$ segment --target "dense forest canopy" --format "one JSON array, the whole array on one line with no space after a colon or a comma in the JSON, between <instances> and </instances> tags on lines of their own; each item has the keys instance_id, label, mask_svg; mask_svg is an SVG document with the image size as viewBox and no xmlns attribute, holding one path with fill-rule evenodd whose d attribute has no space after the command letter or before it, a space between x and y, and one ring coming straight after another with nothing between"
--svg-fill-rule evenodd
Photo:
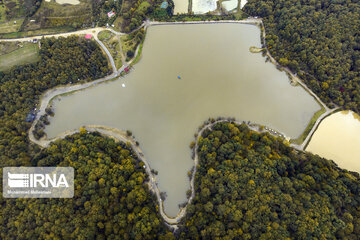
<instances>
[{"instance_id":1,"label":"dense forest canopy","mask_svg":"<svg viewBox=\"0 0 360 240\"><path fill-rule=\"evenodd\" d=\"M45 91L58 85L63 84L82 82L89 81L107 75L110 71L106 58L95 42L86 40L73 36L74 37L54 39L48 38L41 40L40 61L32 65L20 66L12 69L6 72L0 72L0 166L5 166L28 165L30 160L29 145L27 134L30 124L24 121L28 113L35 108L38 103L40 95Z\"/></svg>"},{"instance_id":2,"label":"dense forest canopy","mask_svg":"<svg viewBox=\"0 0 360 240\"><path fill-rule=\"evenodd\" d=\"M360 1L356 0L266 0L249 0L243 10L253 16L262 16L267 35L266 44L274 58L282 65L286 66L299 75L312 90L324 101L330 106L334 103L347 109L351 109L359 113L360 107Z\"/></svg>"},{"instance_id":3,"label":"dense forest canopy","mask_svg":"<svg viewBox=\"0 0 360 240\"><path fill-rule=\"evenodd\" d=\"M112 239L214 239L357 239L360 234L360 183L359 174L340 169L332 162L306 152L297 152L281 140L266 133L259 133L249 130L247 126L230 123L218 123L210 130L204 131L198 142L199 163L195 181L195 200L187 207L187 215L180 221L178 230L173 236L158 214L157 202L150 193L146 184L148 178L140 162L130 146L93 133L89 134L83 128L79 133L58 141L45 150L29 143L28 132L30 125L25 119L38 103L41 94L57 85L89 81L108 75L110 71L106 58L95 42L75 37L41 40L40 61L30 65L17 67L8 72L0 72L0 166L72 166L75 170L75 197L71 199L5 199L0 195L0 239L53 239L57 238ZM300 75L308 85L328 103L333 103L359 111L359 2L354 0L318 1L250 0L245 9L249 14L263 17L267 33L267 46L278 61ZM124 28L136 28L149 13L160 18L165 14L171 15L171 9L161 10L158 6L161 0L151 1L137 1L135 6L118 24ZM115 6L98 1L103 8L98 14L104 14L110 8L118 8L120 2Z\"/></svg>"},{"instance_id":4,"label":"dense forest canopy","mask_svg":"<svg viewBox=\"0 0 360 240\"><path fill-rule=\"evenodd\" d=\"M108 138L101 137L97 134L88 134L83 130L78 134L57 142L50 147L42 150L28 142L28 132L30 124L25 122L26 114L33 109L39 100L39 96L46 90L61 84L90 81L106 75L110 73L107 60L95 42L74 36L73 37L56 39L48 38L41 40L40 61L35 64L17 67L7 72L0 72L0 166L72 166L75 170L75 197L71 199L6 199L0 196L0 239L72 239L76 238L93 239L164 239L171 239L172 235L166 228L159 215L153 199L145 182L148 178L140 162L129 147L122 143L116 143Z\"/></svg>"},{"instance_id":5,"label":"dense forest canopy","mask_svg":"<svg viewBox=\"0 0 360 240\"><path fill-rule=\"evenodd\" d=\"M155 206L155 197L149 193L148 186L143 183L149 179L143 168L143 164L130 149L123 143L116 143L111 139L102 137L97 134L89 134L83 129L80 133L59 141L35 155L31 162L31 166L60 166L73 167L75 171L75 197L67 199L1 199L0 239L7 239L136 239L165 239L166 234L169 234L171 240L172 234L165 226Z\"/></svg>"},{"instance_id":6,"label":"dense forest canopy","mask_svg":"<svg viewBox=\"0 0 360 240\"><path fill-rule=\"evenodd\" d=\"M245 124L239 125L228 123L217 123L211 130L205 130L198 142L199 163L195 181L195 200L188 206L187 215L181 222L182 226L178 234L180 239L357 239L360 235L360 183L359 174L340 169L332 162L313 155L309 153L298 152L284 144L282 139L277 139L267 133L260 134L250 130Z\"/></svg>"}]
</instances>

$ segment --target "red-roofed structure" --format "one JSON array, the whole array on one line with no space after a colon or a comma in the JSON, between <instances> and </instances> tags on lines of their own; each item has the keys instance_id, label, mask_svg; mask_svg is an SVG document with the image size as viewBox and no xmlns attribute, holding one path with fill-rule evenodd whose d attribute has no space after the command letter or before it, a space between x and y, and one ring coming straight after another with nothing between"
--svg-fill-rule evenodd
<instances>
[{"instance_id":1,"label":"red-roofed structure","mask_svg":"<svg viewBox=\"0 0 360 240\"><path fill-rule=\"evenodd\" d=\"M92 37L92 35L90 34L86 34L85 37L85 39L91 39Z\"/></svg>"},{"instance_id":2,"label":"red-roofed structure","mask_svg":"<svg viewBox=\"0 0 360 240\"><path fill-rule=\"evenodd\" d=\"M108 17L110 18L114 16L115 14L115 12L113 11L111 11L107 13Z\"/></svg>"}]
</instances>

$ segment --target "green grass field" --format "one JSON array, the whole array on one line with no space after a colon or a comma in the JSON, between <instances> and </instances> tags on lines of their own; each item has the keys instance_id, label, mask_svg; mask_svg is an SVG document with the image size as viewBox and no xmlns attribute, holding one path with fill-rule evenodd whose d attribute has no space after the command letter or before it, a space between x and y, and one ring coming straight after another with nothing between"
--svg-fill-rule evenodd
<instances>
[{"instance_id":1,"label":"green grass field","mask_svg":"<svg viewBox=\"0 0 360 240\"><path fill-rule=\"evenodd\" d=\"M109 31L107 30L104 31L102 31L98 33L98 39L101 41L107 40L114 35Z\"/></svg>"},{"instance_id":2,"label":"green grass field","mask_svg":"<svg viewBox=\"0 0 360 240\"><path fill-rule=\"evenodd\" d=\"M38 44L28 43L23 43L23 46L7 54L1 55L0 58L0 71L5 71L10 69L14 66L18 65L22 65L26 64L33 63L39 60L39 53L38 55L39 49Z\"/></svg>"},{"instance_id":3,"label":"green grass field","mask_svg":"<svg viewBox=\"0 0 360 240\"><path fill-rule=\"evenodd\" d=\"M40 29L49 28L68 26L71 26L75 28L91 22L91 11L92 13L91 4L91 0L80 0L80 4L75 5L65 4L66 5L59 4L54 1L48 2L43 0L40 7L37 11L31 18L37 20L32 22L28 21L24 26L24 31L32 31Z\"/></svg>"},{"instance_id":4,"label":"green grass field","mask_svg":"<svg viewBox=\"0 0 360 240\"><path fill-rule=\"evenodd\" d=\"M24 20L24 18L19 18L21 19L17 19L11 20L7 22L0 23L0 33L6 33L17 32L21 26ZM16 21L16 23L13 22Z\"/></svg>"},{"instance_id":5,"label":"green grass field","mask_svg":"<svg viewBox=\"0 0 360 240\"><path fill-rule=\"evenodd\" d=\"M3 55L7 54L19 48L19 42L0 42L0 56Z\"/></svg>"}]
</instances>

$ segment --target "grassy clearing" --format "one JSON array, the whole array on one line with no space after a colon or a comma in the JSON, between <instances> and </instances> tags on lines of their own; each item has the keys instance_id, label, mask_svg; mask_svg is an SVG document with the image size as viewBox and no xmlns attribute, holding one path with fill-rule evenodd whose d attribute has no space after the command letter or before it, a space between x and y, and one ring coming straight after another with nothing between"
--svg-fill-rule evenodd
<instances>
[{"instance_id":1,"label":"grassy clearing","mask_svg":"<svg viewBox=\"0 0 360 240\"><path fill-rule=\"evenodd\" d=\"M98 39L101 41L107 40L114 35L110 32L111 31L105 30L98 33Z\"/></svg>"},{"instance_id":2,"label":"grassy clearing","mask_svg":"<svg viewBox=\"0 0 360 240\"><path fill-rule=\"evenodd\" d=\"M0 55L8 54L9 53L19 48L19 44L21 43L17 42L0 42Z\"/></svg>"},{"instance_id":3,"label":"grassy clearing","mask_svg":"<svg viewBox=\"0 0 360 240\"><path fill-rule=\"evenodd\" d=\"M46 2L47 1L42 1L41 5L37 12L25 23L24 31L34 30L46 28L52 28L56 27L69 26L75 29L80 27L89 26L91 22L92 12L91 0L80 0L80 4L75 5L65 4L66 5L59 4L54 1Z\"/></svg>"},{"instance_id":4,"label":"grassy clearing","mask_svg":"<svg viewBox=\"0 0 360 240\"><path fill-rule=\"evenodd\" d=\"M117 17L113 24L114 24L114 28L119 30L119 31L123 32L125 30L121 27L124 25L124 21L125 21L123 17L122 16L118 16L120 17Z\"/></svg>"},{"instance_id":5,"label":"grassy clearing","mask_svg":"<svg viewBox=\"0 0 360 240\"><path fill-rule=\"evenodd\" d=\"M322 106L321 109L314 114L309 123L304 131L299 137L295 139L291 139L290 142L296 144L301 145L303 143L307 136L308 135L315 124L317 120L322 114L326 112L326 111Z\"/></svg>"},{"instance_id":6,"label":"grassy clearing","mask_svg":"<svg viewBox=\"0 0 360 240\"><path fill-rule=\"evenodd\" d=\"M19 18L21 19L17 19L1 23L0 24L0 33L6 33L17 32L20 28L24 20L24 18Z\"/></svg>"},{"instance_id":7,"label":"grassy clearing","mask_svg":"<svg viewBox=\"0 0 360 240\"><path fill-rule=\"evenodd\" d=\"M28 43L22 43L20 48L17 49L7 54L1 55L0 58L0 71L5 71L10 69L14 66L18 65L22 65L26 64L33 63L39 60L39 49L38 44Z\"/></svg>"}]
</instances>

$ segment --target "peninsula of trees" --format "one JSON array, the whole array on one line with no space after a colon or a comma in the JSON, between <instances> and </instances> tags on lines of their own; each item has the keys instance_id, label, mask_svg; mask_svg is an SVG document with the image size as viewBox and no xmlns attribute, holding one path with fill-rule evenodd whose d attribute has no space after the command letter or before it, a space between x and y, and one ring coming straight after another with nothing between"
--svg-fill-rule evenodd
<instances>
[{"instance_id":1,"label":"peninsula of trees","mask_svg":"<svg viewBox=\"0 0 360 240\"><path fill-rule=\"evenodd\" d=\"M180 230L178 234L179 239L357 239L360 234L360 181L359 174L340 169L335 163L306 152L299 152L290 147L282 138L276 138L268 133L260 133L250 130L245 124L239 125L232 123L218 123L209 130L205 130L199 140L197 152L199 156L199 163L195 179L195 200L188 206L186 218L182 220Z\"/></svg>"},{"instance_id":2,"label":"peninsula of trees","mask_svg":"<svg viewBox=\"0 0 360 240\"><path fill-rule=\"evenodd\" d=\"M325 102L330 106L335 105L360 113L360 5L358 0L320 0L316 1L308 0L249 0L243 10L250 15L262 17L266 32L266 45L274 58L282 65L290 68L293 72L298 74L313 91Z\"/></svg>"}]
</instances>

